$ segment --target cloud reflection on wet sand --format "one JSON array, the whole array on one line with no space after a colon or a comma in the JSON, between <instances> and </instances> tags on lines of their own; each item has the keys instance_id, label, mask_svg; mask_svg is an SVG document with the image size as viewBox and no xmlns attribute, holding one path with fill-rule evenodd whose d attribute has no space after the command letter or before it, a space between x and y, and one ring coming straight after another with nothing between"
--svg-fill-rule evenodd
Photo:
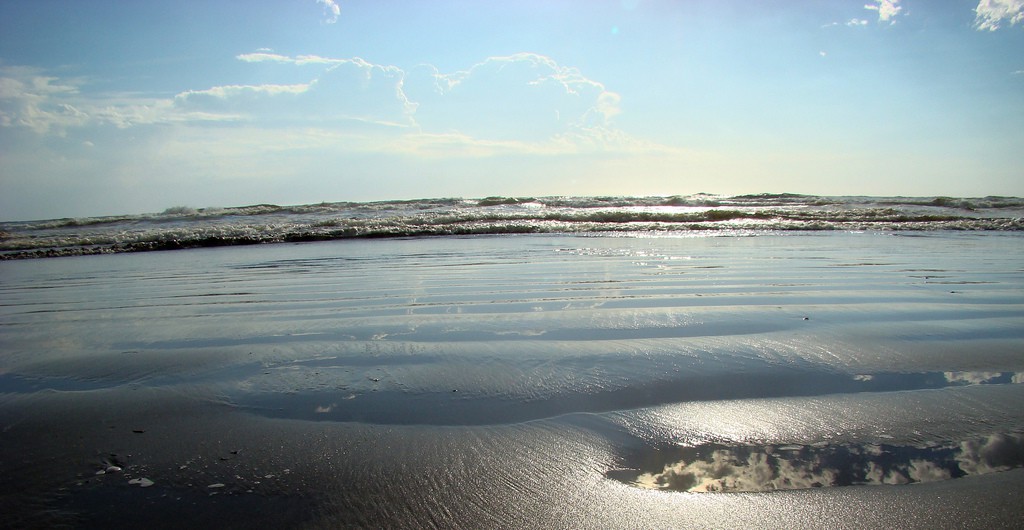
<instances>
[{"instance_id":1,"label":"cloud reflection on wet sand","mask_svg":"<svg viewBox=\"0 0 1024 530\"><path fill-rule=\"evenodd\" d=\"M738 446L710 444L653 451L640 457L644 462L639 469L621 469L610 471L607 476L643 488L690 492L753 492L858 485L904 484L930 482L1003 471L1024 466L1024 434L1000 434L970 440L923 445L849 444Z\"/></svg>"}]
</instances>

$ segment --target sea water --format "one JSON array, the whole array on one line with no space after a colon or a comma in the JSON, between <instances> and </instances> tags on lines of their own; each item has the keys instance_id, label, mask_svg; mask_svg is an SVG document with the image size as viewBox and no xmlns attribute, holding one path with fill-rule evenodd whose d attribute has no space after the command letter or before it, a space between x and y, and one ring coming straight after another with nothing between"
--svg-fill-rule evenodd
<instances>
[{"instance_id":1,"label":"sea water","mask_svg":"<svg viewBox=\"0 0 1024 530\"><path fill-rule=\"evenodd\" d=\"M930 526L1019 521L1024 455L1024 237L1018 231L670 230L360 239L0 262L0 426L3 509L25 524L80 522L90 526L164 523L187 508L204 524L359 525L478 527Z\"/></svg>"},{"instance_id":2,"label":"sea water","mask_svg":"<svg viewBox=\"0 0 1024 530\"><path fill-rule=\"evenodd\" d=\"M837 197L789 194L768 194L729 196L699 194L668 197L549 197L533 198L493 197L485 199L425 199L363 203L342 202L287 206L265 204L224 208L171 207L161 213L14 222L0 222L0 259L126 252L305 241L414 236L437 236L527 233L676 233L709 232L738 235L767 231L829 231L833 230L914 231L953 230L1024 231L1024 199L1009 197L960 198L942 197Z\"/></svg>"}]
</instances>

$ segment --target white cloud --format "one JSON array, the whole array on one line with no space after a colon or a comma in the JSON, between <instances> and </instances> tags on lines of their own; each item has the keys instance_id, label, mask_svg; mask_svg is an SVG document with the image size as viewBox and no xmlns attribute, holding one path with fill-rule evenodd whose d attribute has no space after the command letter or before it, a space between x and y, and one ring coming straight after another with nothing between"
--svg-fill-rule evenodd
<instances>
[{"instance_id":1,"label":"white cloud","mask_svg":"<svg viewBox=\"0 0 1024 530\"><path fill-rule=\"evenodd\" d=\"M179 109L220 115L225 120L244 120L257 125L263 120L301 119L316 127L328 127L329 120L347 120L346 128L355 125L353 121L392 128L390 139L374 137L370 142L345 140L348 149L367 149L375 142L390 153L403 153L425 158L466 157L471 158L514 154L553 155L597 151L667 153L672 150L649 142L638 141L611 126L620 109L621 97L574 68L562 66L549 57L529 53L487 58L465 70L445 73L430 65L420 65L409 72L392 65L377 65L360 58L343 59L309 55L289 56L263 50L236 56L239 61L326 67L306 85L226 86L180 93L175 102Z\"/></svg>"},{"instance_id":2,"label":"white cloud","mask_svg":"<svg viewBox=\"0 0 1024 530\"><path fill-rule=\"evenodd\" d=\"M865 5L864 8L870 10L877 11L879 15L879 22L889 22L890 24L895 23L894 19L902 9L902 7L898 5L900 0L873 0L874 3Z\"/></svg>"},{"instance_id":3,"label":"white cloud","mask_svg":"<svg viewBox=\"0 0 1024 530\"><path fill-rule=\"evenodd\" d=\"M258 52L237 55L236 59L246 62L286 62L290 63L294 61L289 57L274 53L270 49L262 48L256 51Z\"/></svg>"},{"instance_id":4,"label":"white cloud","mask_svg":"<svg viewBox=\"0 0 1024 530\"><path fill-rule=\"evenodd\" d=\"M372 63L360 58L333 58L314 55L289 56L263 49L235 57L244 63L275 63L299 67L313 65L308 81L290 84L230 84L183 91L172 98L145 98L135 94L80 93L79 83L44 75L41 70L0 68L0 126L25 128L39 135L62 135L73 128L86 135L92 126L107 125L123 129L146 124L174 124L180 133L202 136L199 130L217 122L233 124L239 134L260 142L272 137L255 131L288 131L291 147L336 142L337 149L348 152L383 152L430 158L470 158L518 154L553 156L598 152L641 153L665 156L679 155L678 150L634 138L613 126L621 110L621 96L574 68L561 65L549 57L529 53L487 58L465 70L445 73L428 64L406 71L396 66Z\"/></svg>"},{"instance_id":5,"label":"white cloud","mask_svg":"<svg viewBox=\"0 0 1024 530\"><path fill-rule=\"evenodd\" d=\"M351 59L336 59L326 58L314 55L303 55L292 57L273 53L269 50L264 50L253 53L236 55L237 59L246 62L274 62L299 65L316 64L330 65L335 64L339 64L352 61L363 61L359 58Z\"/></svg>"},{"instance_id":6,"label":"white cloud","mask_svg":"<svg viewBox=\"0 0 1024 530\"><path fill-rule=\"evenodd\" d=\"M214 87L209 89L203 90L188 91L177 95L176 98L187 99L199 96L207 96L222 100L226 100L265 94L269 95L286 94L299 94L308 91L310 84L297 84L295 85L229 85Z\"/></svg>"},{"instance_id":7,"label":"white cloud","mask_svg":"<svg viewBox=\"0 0 1024 530\"><path fill-rule=\"evenodd\" d=\"M79 79L64 79L47 75L40 69L20 66L0 67L0 126L27 129L41 135L64 136L69 129L91 126L110 126L122 128L151 123L183 120L185 116L168 116L167 111L172 108L171 102L165 99L146 98L131 94L85 94L81 90L85 83Z\"/></svg>"},{"instance_id":8,"label":"white cloud","mask_svg":"<svg viewBox=\"0 0 1024 530\"><path fill-rule=\"evenodd\" d=\"M849 27L863 27L868 25L869 21L865 19L852 18L844 24Z\"/></svg>"},{"instance_id":9,"label":"white cloud","mask_svg":"<svg viewBox=\"0 0 1024 530\"><path fill-rule=\"evenodd\" d=\"M975 27L979 30L995 31L1001 27L1004 22L1012 26L1024 21L1024 0L980 0L978 5L975 9L976 14Z\"/></svg>"},{"instance_id":10,"label":"white cloud","mask_svg":"<svg viewBox=\"0 0 1024 530\"><path fill-rule=\"evenodd\" d=\"M42 75L42 71L34 68L14 66L0 67L0 126L9 127L24 127L41 134L53 131L60 133L65 127L84 124L87 120L88 116L68 101L66 97L78 94L78 87L66 81L62 81L55 77Z\"/></svg>"},{"instance_id":11,"label":"white cloud","mask_svg":"<svg viewBox=\"0 0 1024 530\"><path fill-rule=\"evenodd\" d=\"M317 3L323 6L325 16L326 16L325 22L329 24L335 23L340 15L340 8L337 2L333 0L317 0Z\"/></svg>"},{"instance_id":12,"label":"white cloud","mask_svg":"<svg viewBox=\"0 0 1024 530\"><path fill-rule=\"evenodd\" d=\"M185 92L175 96L175 105L178 109L221 114L225 120L243 119L254 123L279 124L283 121L292 122L304 122L310 125L349 120L411 125L411 112L415 109L402 93L403 72L398 67L372 64L360 58L344 59L329 59L313 56L292 57L261 52L237 56L239 60L247 62L275 62L298 65L319 64L328 66L321 74L307 83L288 85L229 85Z\"/></svg>"}]
</instances>

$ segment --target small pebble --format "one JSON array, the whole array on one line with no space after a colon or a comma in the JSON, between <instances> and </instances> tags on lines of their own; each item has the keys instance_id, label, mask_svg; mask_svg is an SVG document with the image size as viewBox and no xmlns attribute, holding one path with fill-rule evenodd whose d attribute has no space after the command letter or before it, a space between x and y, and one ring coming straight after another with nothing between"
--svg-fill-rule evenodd
<instances>
[{"instance_id":1,"label":"small pebble","mask_svg":"<svg viewBox=\"0 0 1024 530\"><path fill-rule=\"evenodd\" d=\"M105 470L106 473L114 473L121 472L122 468L118 466L113 465L109 465Z\"/></svg>"},{"instance_id":2,"label":"small pebble","mask_svg":"<svg viewBox=\"0 0 1024 530\"><path fill-rule=\"evenodd\" d=\"M221 483L214 483L216 484L211 484L207 486L208 488L213 489L221 488L225 487L225 484Z\"/></svg>"},{"instance_id":3,"label":"small pebble","mask_svg":"<svg viewBox=\"0 0 1024 530\"><path fill-rule=\"evenodd\" d=\"M155 484L153 481L147 478L135 478L137 479L132 479L128 481L128 483L134 485L136 484L143 488L149 487Z\"/></svg>"}]
</instances>

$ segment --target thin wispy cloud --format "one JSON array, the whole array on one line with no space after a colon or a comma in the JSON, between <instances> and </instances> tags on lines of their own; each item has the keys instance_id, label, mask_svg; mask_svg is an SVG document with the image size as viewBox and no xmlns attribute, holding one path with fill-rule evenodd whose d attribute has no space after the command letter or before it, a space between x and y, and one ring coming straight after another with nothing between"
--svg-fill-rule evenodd
<instances>
[{"instance_id":1,"label":"thin wispy cloud","mask_svg":"<svg viewBox=\"0 0 1024 530\"><path fill-rule=\"evenodd\" d=\"M77 96L79 92L77 81L64 80L44 74L43 70L27 67L12 66L0 68L0 126L26 128L40 134L54 133L60 136L67 127L80 126L90 121L89 115L78 108Z\"/></svg>"},{"instance_id":2,"label":"thin wispy cloud","mask_svg":"<svg viewBox=\"0 0 1024 530\"><path fill-rule=\"evenodd\" d=\"M975 22L975 26L978 30L995 31L1001 28L1005 24L1012 26L1024 21L1024 0L981 0L975 10L976 15Z\"/></svg>"},{"instance_id":3,"label":"thin wispy cloud","mask_svg":"<svg viewBox=\"0 0 1024 530\"><path fill-rule=\"evenodd\" d=\"M394 66L373 64L359 58L339 59L292 57L262 52L237 56L243 62L275 62L294 65L319 64L327 67L308 82L288 85L265 84L261 85L225 85L180 93L174 98L177 109L240 116L250 123L263 126L287 123L305 123L309 125L337 127L351 122L412 125L411 113L414 109L400 88L405 73Z\"/></svg>"},{"instance_id":4,"label":"thin wispy cloud","mask_svg":"<svg viewBox=\"0 0 1024 530\"><path fill-rule=\"evenodd\" d=\"M822 29L833 28L843 26L854 28L862 28L866 27L870 24L869 20L861 18L852 18L844 22L832 22L821 26ZM866 8L870 8L870 6L865 6Z\"/></svg>"},{"instance_id":5,"label":"thin wispy cloud","mask_svg":"<svg viewBox=\"0 0 1024 530\"><path fill-rule=\"evenodd\" d=\"M340 102L350 101L354 92L366 93L369 86L374 85L375 101L364 100L360 108L374 115L373 109L385 107L384 102L399 102L407 120L402 120L393 114L380 119L393 123L408 122L422 135L417 138L441 139L448 146L455 140L473 139L465 143L478 152L480 146L492 147L495 141L522 143L552 142L561 148L571 139L578 140L589 135L587 142L604 144L619 137L601 130L611 127L611 120L620 113L621 95L607 89L604 84L582 74L578 69L562 65L544 55L528 53L489 57L464 70L443 72L426 63L405 71L397 66L373 64L361 58L334 58L311 55L290 56L264 51L236 55L237 60L251 63L268 62L297 65L322 65L328 69L308 84L309 96L319 92L324 98L336 98ZM225 95L229 92L243 94L237 88L227 91L215 88L188 93L188 98L197 102L203 97ZM267 86L258 90L272 97ZM252 95L256 88L243 92ZM327 106L336 109L337 103ZM282 88L275 92L288 92Z\"/></svg>"},{"instance_id":6,"label":"thin wispy cloud","mask_svg":"<svg viewBox=\"0 0 1024 530\"><path fill-rule=\"evenodd\" d=\"M456 131L480 137L523 140L529 138L550 138L576 127L608 126L611 119L619 113L620 96L606 89L603 84L585 76L577 69L561 65L549 57L530 53L522 53L509 56L490 57L466 70L445 74L429 66L420 67L409 73L404 86L411 99L422 104L416 114L418 124L440 132Z\"/></svg>"},{"instance_id":7,"label":"thin wispy cloud","mask_svg":"<svg viewBox=\"0 0 1024 530\"><path fill-rule=\"evenodd\" d=\"M359 58L345 59L327 58L315 55L300 55L293 57L283 55L267 51L262 51L258 50L257 52L237 55L236 59L246 62L256 63L261 62L274 62L278 63L299 65L318 64L327 65L340 64L352 61L363 61Z\"/></svg>"},{"instance_id":8,"label":"thin wispy cloud","mask_svg":"<svg viewBox=\"0 0 1024 530\"><path fill-rule=\"evenodd\" d=\"M289 56L264 49L235 56L239 62L321 67L304 82L285 84L226 84L186 90L171 98L125 99L117 102L98 94L81 95L76 85L35 69L5 68L0 74L0 126L25 128L41 135L63 135L68 131L91 125L110 124L120 129L163 123L198 129L228 122L248 128L304 127L323 131L314 135L320 139L336 139L349 149L358 143L360 151L372 151L377 138L382 149L432 156L484 156L509 153L552 154L599 150L619 152L664 152L664 146L635 139L615 128L612 122L621 112L621 96L573 67L562 65L548 56L531 53L489 57L465 69L446 73L426 64L407 70L392 65L371 63L359 57L336 58L313 55ZM364 141L354 142L350 134L370 134Z\"/></svg>"}]
</instances>

